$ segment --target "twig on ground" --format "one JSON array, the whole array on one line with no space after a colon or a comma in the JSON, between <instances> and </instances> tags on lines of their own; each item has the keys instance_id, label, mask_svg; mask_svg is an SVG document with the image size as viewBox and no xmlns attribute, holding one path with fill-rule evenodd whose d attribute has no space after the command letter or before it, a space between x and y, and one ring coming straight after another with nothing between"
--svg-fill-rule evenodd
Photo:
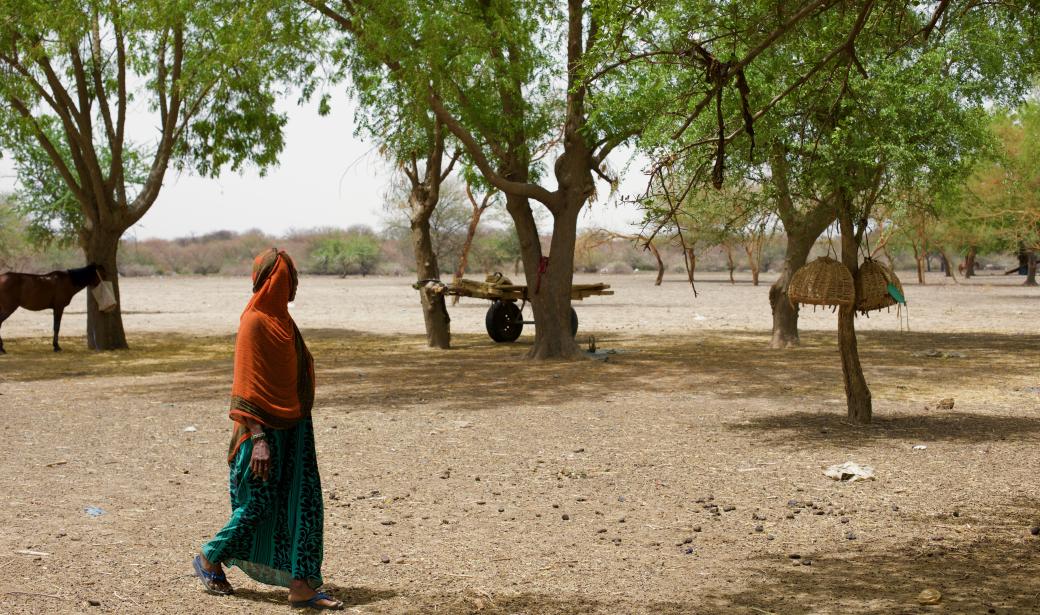
<instances>
[{"instance_id":1,"label":"twig on ground","mask_svg":"<svg viewBox=\"0 0 1040 615\"><path fill-rule=\"evenodd\" d=\"M113 596L121 601L126 602L128 601L138 606L141 606L138 602L131 597L124 597L117 593L118 592L113 592Z\"/></svg>"},{"instance_id":2,"label":"twig on ground","mask_svg":"<svg viewBox=\"0 0 1040 615\"><path fill-rule=\"evenodd\" d=\"M59 596L47 594L33 592L17 591L7 591L3 593L6 595L21 595L33 597L45 597L60 600L66 599Z\"/></svg>"}]
</instances>

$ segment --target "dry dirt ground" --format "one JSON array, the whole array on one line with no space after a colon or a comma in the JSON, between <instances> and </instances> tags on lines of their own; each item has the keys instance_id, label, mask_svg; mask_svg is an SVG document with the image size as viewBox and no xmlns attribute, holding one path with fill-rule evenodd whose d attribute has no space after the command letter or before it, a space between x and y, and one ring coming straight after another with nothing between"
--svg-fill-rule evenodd
<instances>
[{"instance_id":1,"label":"dry dirt ground","mask_svg":"<svg viewBox=\"0 0 1040 615\"><path fill-rule=\"evenodd\" d=\"M1040 442L1040 337L1036 328L1040 291L1017 286L1021 278L992 277L955 285L935 276L925 288L907 282L911 332L901 332L894 312L859 320L862 357L874 395L875 423L867 428L846 424L832 313L804 311L802 349L768 351L768 289L705 275L696 300L679 280L654 289L649 275L609 277L618 294L579 304L582 343L593 334L608 360L536 363L521 360L531 335L512 345L495 345L482 333L485 303L470 300L453 309L454 350L424 350L417 298L404 279L341 280L304 278L294 313L317 359L318 387L315 422L326 503L325 574L329 587L357 613L640 613L651 614L1040 613L1040 540L1028 531L1040 521L1037 450ZM0 504L0 613L285 613L285 590L260 586L232 570L237 596L222 599L203 594L190 572L190 558L226 518L227 403L234 327L250 289L246 280L222 278L124 279L124 307L132 350L98 355L84 350L82 296L67 312L63 354L49 352L49 315L19 312L2 328L9 355L0 358ZM874 466L875 481L839 484L823 476L823 468L848 460ZM939 606L921 606L917 594L930 587L942 592Z\"/></svg>"}]
</instances>

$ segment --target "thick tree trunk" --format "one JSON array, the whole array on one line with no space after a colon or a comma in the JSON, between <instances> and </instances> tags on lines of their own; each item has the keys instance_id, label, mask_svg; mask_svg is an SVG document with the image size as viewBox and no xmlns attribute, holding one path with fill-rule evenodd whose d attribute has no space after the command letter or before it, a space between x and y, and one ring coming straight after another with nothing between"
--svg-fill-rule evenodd
<instances>
[{"instance_id":1,"label":"thick tree trunk","mask_svg":"<svg viewBox=\"0 0 1040 615\"><path fill-rule=\"evenodd\" d=\"M570 316L570 300L573 277L577 213L555 216L550 251L550 259L543 266L541 245L536 224L526 198L506 193L506 206L513 219L519 239L525 278L535 322L535 340L527 355L529 359L569 359L578 357L581 352L571 333Z\"/></svg>"},{"instance_id":2,"label":"thick tree trunk","mask_svg":"<svg viewBox=\"0 0 1040 615\"><path fill-rule=\"evenodd\" d=\"M976 273L975 270L976 266L977 248L976 246L970 246L966 254L964 264L964 276L966 279L974 277Z\"/></svg>"},{"instance_id":3,"label":"thick tree trunk","mask_svg":"<svg viewBox=\"0 0 1040 615\"><path fill-rule=\"evenodd\" d=\"M858 347L855 329L855 316L854 299L853 306L840 306L838 318L838 338L847 403L848 417L851 421L862 424L870 423L872 416L872 405L871 394L865 379L858 353ZM839 222L841 231L842 261L852 274L855 279L858 275L858 265L859 242L849 210L846 204L839 209Z\"/></svg>"},{"instance_id":4,"label":"thick tree trunk","mask_svg":"<svg viewBox=\"0 0 1040 615\"><path fill-rule=\"evenodd\" d=\"M773 318L772 336L770 348L781 349L798 346L800 342L798 327L798 319L799 309L797 305L792 305L788 296L788 288L792 277L796 271L805 265L817 237L808 232L802 231L803 226L793 225L787 232L787 242L784 264L779 277L770 288L769 295Z\"/></svg>"},{"instance_id":5,"label":"thick tree trunk","mask_svg":"<svg viewBox=\"0 0 1040 615\"><path fill-rule=\"evenodd\" d=\"M534 269L535 286L530 291L535 314L536 328L535 342L528 355L529 358L538 359L557 358L568 359L577 357L582 353L571 332L571 295L574 267L574 248L576 235L577 215L581 205L569 204L565 211L555 217L548 264L539 279L538 268Z\"/></svg>"},{"instance_id":6,"label":"thick tree trunk","mask_svg":"<svg viewBox=\"0 0 1040 615\"><path fill-rule=\"evenodd\" d=\"M1027 276L1024 285L1027 286L1037 286L1038 284L1036 279L1037 261L1036 251L1031 249L1026 252L1027 260Z\"/></svg>"},{"instance_id":7,"label":"thick tree trunk","mask_svg":"<svg viewBox=\"0 0 1040 615\"><path fill-rule=\"evenodd\" d=\"M121 316L122 309L117 266L117 255L120 233L93 232L85 242L84 250L87 261L104 267L106 281L112 282L117 305L114 309L106 313L101 312L92 293L87 288L87 345L89 349L102 351L127 349L128 345Z\"/></svg>"},{"instance_id":8,"label":"thick tree trunk","mask_svg":"<svg viewBox=\"0 0 1040 615\"><path fill-rule=\"evenodd\" d=\"M772 309L773 321L771 348L780 349L798 346L800 342L798 328L798 307L790 303L788 289L792 277L797 270L804 266L817 239L834 221L834 203L829 199L806 206L802 209L797 208L789 187L788 176L789 165L783 147L774 147L770 160L772 182L777 189L777 212L783 224L787 237L784 264L779 277L770 289L769 297Z\"/></svg>"},{"instance_id":9,"label":"thick tree trunk","mask_svg":"<svg viewBox=\"0 0 1040 615\"><path fill-rule=\"evenodd\" d=\"M448 349L451 341L450 326L450 318L447 311L444 295L440 293L433 294L420 289L420 295L428 345L433 348ZM428 214L416 216L410 223L411 236L416 263L418 281L439 279L440 273L435 252L434 252Z\"/></svg>"}]
</instances>

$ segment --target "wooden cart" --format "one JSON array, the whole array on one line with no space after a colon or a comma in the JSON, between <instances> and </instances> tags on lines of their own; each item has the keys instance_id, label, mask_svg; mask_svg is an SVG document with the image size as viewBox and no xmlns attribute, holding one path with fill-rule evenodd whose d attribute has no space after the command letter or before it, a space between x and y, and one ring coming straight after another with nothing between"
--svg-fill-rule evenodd
<instances>
[{"instance_id":1,"label":"wooden cart","mask_svg":"<svg viewBox=\"0 0 1040 615\"><path fill-rule=\"evenodd\" d=\"M415 288L434 294L486 299L492 302L486 314L485 320L486 330L493 341L502 343L515 341L520 335L525 324L536 325L535 321L523 319L523 310L530 297L531 292L526 285L516 285L499 273L488 276L485 282L463 279L449 285L437 280L428 280L415 283ZM571 300L582 300L589 296L614 294L609 285L604 283L576 284L572 286ZM571 325L572 335L576 335L578 327L578 317L572 306L571 311Z\"/></svg>"}]
</instances>

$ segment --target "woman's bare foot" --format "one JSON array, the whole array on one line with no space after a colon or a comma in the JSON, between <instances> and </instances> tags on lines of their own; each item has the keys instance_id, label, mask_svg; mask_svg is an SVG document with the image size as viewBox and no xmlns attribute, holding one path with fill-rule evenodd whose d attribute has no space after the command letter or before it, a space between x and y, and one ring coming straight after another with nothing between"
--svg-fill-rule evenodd
<instances>
[{"instance_id":1,"label":"woman's bare foot","mask_svg":"<svg viewBox=\"0 0 1040 615\"><path fill-rule=\"evenodd\" d=\"M293 579L290 585L288 599L290 603L299 603L309 601L319 593L310 587L304 580ZM316 600L312 603L314 608L336 610L340 609L344 606L342 602L323 595L322 599Z\"/></svg>"}]
</instances>

